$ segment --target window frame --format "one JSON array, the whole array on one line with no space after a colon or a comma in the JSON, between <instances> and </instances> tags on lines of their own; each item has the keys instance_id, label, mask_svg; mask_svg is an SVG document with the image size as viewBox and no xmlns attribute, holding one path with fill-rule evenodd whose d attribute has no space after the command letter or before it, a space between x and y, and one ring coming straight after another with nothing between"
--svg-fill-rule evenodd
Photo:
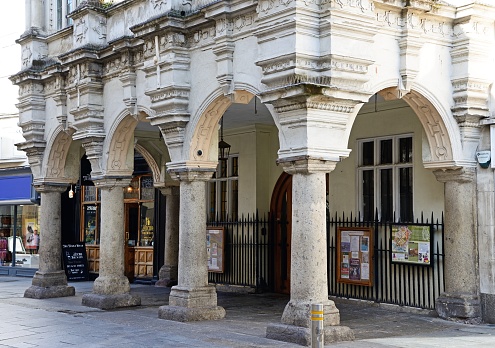
<instances>
[{"instance_id":1,"label":"window frame","mask_svg":"<svg viewBox=\"0 0 495 348\"><path fill-rule=\"evenodd\" d=\"M224 220L228 217L230 219L237 219L238 215L238 201L239 179L239 154L230 154L226 162L226 176L219 177L222 162L219 159L216 171L212 179L209 180L207 184L206 195L207 216L209 220L215 220L217 219ZM237 195L234 194L233 187L233 182L237 182ZM226 200L222 201L222 187L226 188L225 199ZM233 165L236 160L237 175L234 175ZM215 187L215 197L212 197L213 191L212 187ZM224 201L226 208L223 212L222 207ZM212 210L212 203L216 206ZM234 199L238 199L234 205ZM225 182L225 186L221 185Z\"/></svg>"},{"instance_id":2,"label":"window frame","mask_svg":"<svg viewBox=\"0 0 495 348\"><path fill-rule=\"evenodd\" d=\"M395 213L397 219L403 219L400 215L401 209L401 203L400 170L403 168L411 168L411 206L409 210L412 218L414 210L414 137L413 133L400 134L358 139L356 143L358 151L357 158L357 190L358 194L357 207L361 213L361 219L366 220L370 219L374 221L376 212L378 209L378 219L382 222L383 213L381 204L382 202L382 182L381 178L382 170L392 169L392 207L391 216L385 218L389 221L393 220ZM363 171L373 171L373 203L372 216L366 216L364 206ZM392 163L381 164L381 141L392 139ZM400 162L400 139L411 138L411 155L408 162ZM367 165L363 165L363 143L373 142L373 164Z\"/></svg>"}]
</instances>

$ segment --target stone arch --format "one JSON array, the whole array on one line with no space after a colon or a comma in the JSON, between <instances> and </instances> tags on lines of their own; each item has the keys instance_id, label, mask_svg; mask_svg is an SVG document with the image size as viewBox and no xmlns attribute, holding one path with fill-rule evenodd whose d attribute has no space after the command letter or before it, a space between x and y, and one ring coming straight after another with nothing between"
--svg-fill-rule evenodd
<instances>
[{"instance_id":1,"label":"stone arch","mask_svg":"<svg viewBox=\"0 0 495 348\"><path fill-rule=\"evenodd\" d=\"M212 148L211 143L214 133L217 129L218 123L225 112L233 103L248 104L255 95L254 89L243 85L243 89L235 90L230 96L225 96L220 89L211 94L203 103L194 117L190 122L191 132L189 148L184 149L188 159L195 161L216 161L217 159L211 150Z\"/></svg>"},{"instance_id":2,"label":"stone arch","mask_svg":"<svg viewBox=\"0 0 495 348\"><path fill-rule=\"evenodd\" d=\"M62 126L58 126L55 130L47 143L45 153L46 155L41 174L45 179L54 180L57 182L65 182L69 183L77 181L77 172L74 178L74 173L69 173L71 172L66 170L73 167L67 166L67 161L72 143L72 136L76 129L70 128L64 130Z\"/></svg>"},{"instance_id":3,"label":"stone arch","mask_svg":"<svg viewBox=\"0 0 495 348\"><path fill-rule=\"evenodd\" d=\"M163 183L165 179L164 178L160 169L160 167L150 152L143 146L138 143L136 143L134 147L136 151L140 153L143 157L149 166L152 172L153 178L153 180L155 184L159 183Z\"/></svg>"},{"instance_id":4,"label":"stone arch","mask_svg":"<svg viewBox=\"0 0 495 348\"><path fill-rule=\"evenodd\" d=\"M114 175L130 175L133 170L133 165L128 155L131 144L134 140L133 134L138 122L146 118L146 114L144 112L140 112L136 115L131 115L128 110L124 110L117 116L108 132L107 138L108 146L105 146L104 158L103 163L106 167L104 169L107 174L111 173ZM133 145L131 149L135 149Z\"/></svg>"},{"instance_id":5,"label":"stone arch","mask_svg":"<svg viewBox=\"0 0 495 348\"><path fill-rule=\"evenodd\" d=\"M460 139L460 135L457 124L451 116L450 112L446 110L433 94L429 93L426 89L416 84L410 91L401 92L397 87L397 80L394 86L391 82L387 87L378 89L378 94L382 96L385 100L393 100L401 98L413 109L424 129L429 149L429 153L423 153L423 161L426 168L441 168L462 166L463 161L462 148Z\"/></svg>"}]
</instances>

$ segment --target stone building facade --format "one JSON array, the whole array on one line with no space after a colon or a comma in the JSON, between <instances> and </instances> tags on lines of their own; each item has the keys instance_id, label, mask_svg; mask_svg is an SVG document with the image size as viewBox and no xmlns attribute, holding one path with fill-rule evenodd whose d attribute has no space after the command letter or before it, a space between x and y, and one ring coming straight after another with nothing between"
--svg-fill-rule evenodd
<instances>
[{"instance_id":1,"label":"stone building facade","mask_svg":"<svg viewBox=\"0 0 495 348\"><path fill-rule=\"evenodd\" d=\"M130 293L123 269L123 193L131 178L134 149L140 152L152 170L154 183L167 197L167 239L178 232L178 254L166 251L163 277L177 277L177 285L172 288L169 306L161 307L159 317L175 320L221 319L226 311L217 305L215 288L208 285L204 228L206 224L206 183L217 169L219 121L226 112L236 110L238 121L249 117L247 106L256 101L271 117L278 148L267 141L265 149L273 158L273 177L282 170L292 175L292 230L290 300L280 321L267 328L267 336L287 340L287 332L297 332L307 340L311 303L324 303L326 340L350 338L349 330L339 326L339 311L328 298L325 244L326 198L326 173L343 182L336 168L349 157L353 146L348 140L362 106L374 100L405 103L423 127L418 139L422 169L435 177L442 190L441 204L445 215L445 291L437 300L437 311L441 317L495 322L495 246L494 181L492 165L479 165L476 155L482 150L491 151L495 144L493 91L495 47L494 29L495 7L487 1L422 0L220 1L124 0L108 5L96 1L26 0L26 31L18 40L22 50L22 70L10 78L19 88L19 117L25 141L17 146L27 153L37 191L41 193L41 229L48 232L40 249L40 266L26 295L41 298L74 294L60 266L60 193L77 182L81 156L85 154L91 164L91 179L101 191L102 229L100 245L100 272L92 294L86 295L82 303L102 308L140 304ZM273 188L273 182L266 185L265 194Z\"/></svg>"}]
</instances>

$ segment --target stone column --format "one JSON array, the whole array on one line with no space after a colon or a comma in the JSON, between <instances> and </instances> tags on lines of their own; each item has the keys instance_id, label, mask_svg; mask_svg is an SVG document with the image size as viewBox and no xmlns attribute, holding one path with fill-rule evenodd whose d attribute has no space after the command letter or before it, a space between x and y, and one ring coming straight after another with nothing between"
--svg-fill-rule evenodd
<instances>
[{"instance_id":1,"label":"stone column","mask_svg":"<svg viewBox=\"0 0 495 348\"><path fill-rule=\"evenodd\" d=\"M445 290L436 301L436 309L440 317L447 319L467 320L473 322L479 321L481 316L481 309L479 291L478 252L476 222L476 191L475 168L464 168L453 170L439 170L434 172L438 181L445 183L445 196L444 251L445 255L444 266Z\"/></svg>"},{"instance_id":2,"label":"stone column","mask_svg":"<svg viewBox=\"0 0 495 348\"><path fill-rule=\"evenodd\" d=\"M211 320L220 319L225 316L225 309L217 305L217 297L215 287L208 285L208 273L206 243L206 181L210 179L213 173L212 171L190 171L186 170L176 174L180 182L180 202L179 237L178 285L172 287L169 299L169 305L160 307L158 316L163 319L179 321Z\"/></svg>"},{"instance_id":3,"label":"stone column","mask_svg":"<svg viewBox=\"0 0 495 348\"><path fill-rule=\"evenodd\" d=\"M154 284L157 286L169 287L177 284L178 274L178 262L179 240L179 206L180 200L179 191L180 191L179 187L169 187L161 190L166 197L166 205L165 238L164 260L164 264L159 271L159 280Z\"/></svg>"},{"instance_id":4,"label":"stone column","mask_svg":"<svg viewBox=\"0 0 495 348\"><path fill-rule=\"evenodd\" d=\"M280 324L270 324L267 328L267 338L305 345L311 345L311 317L310 313L312 304L324 304L324 317L325 343L343 340L351 340L355 337L349 328L340 326L340 314L333 301L328 299L327 255L326 228L326 181L325 174L335 169L336 162L305 159L283 162L284 171L292 175L292 223L290 299L284 310Z\"/></svg>"},{"instance_id":5,"label":"stone column","mask_svg":"<svg viewBox=\"0 0 495 348\"><path fill-rule=\"evenodd\" d=\"M130 285L128 280L124 273L124 256L125 248L124 225L124 193L123 188L129 185L130 180L106 179L95 181L95 185L101 190L101 220L100 243L100 253L99 276L95 281L93 287L93 293L84 295L82 300L82 304L90 307L94 307L102 309L107 309L140 305L141 300L138 296L130 294Z\"/></svg>"},{"instance_id":6,"label":"stone column","mask_svg":"<svg viewBox=\"0 0 495 348\"><path fill-rule=\"evenodd\" d=\"M41 193L40 239L39 258L40 256L39 269L35 274L32 281L32 286L25 291L24 297L41 299L48 298L71 296L75 296L75 291L74 287L68 285L66 276L61 263L62 257L61 234L61 193L67 189L66 185L42 185L36 186L36 190Z\"/></svg>"}]
</instances>

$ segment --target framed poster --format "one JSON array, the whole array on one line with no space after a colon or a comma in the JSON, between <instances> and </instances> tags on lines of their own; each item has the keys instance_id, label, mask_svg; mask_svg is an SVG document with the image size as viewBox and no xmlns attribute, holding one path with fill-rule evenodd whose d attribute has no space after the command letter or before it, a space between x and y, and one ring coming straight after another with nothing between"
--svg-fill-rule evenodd
<instances>
[{"instance_id":1,"label":"framed poster","mask_svg":"<svg viewBox=\"0 0 495 348\"><path fill-rule=\"evenodd\" d=\"M206 239L206 243L208 264L208 271L211 272L224 273L224 227L207 227Z\"/></svg>"},{"instance_id":2,"label":"framed poster","mask_svg":"<svg viewBox=\"0 0 495 348\"><path fill-rule=\"evenodd\" d=\"M372 228L356 227L338 227L337 234L337 281L341 283L346 283L365 286L372 286L373 274L373 239Z\"/></svg>"},{"instance_id":3,"label":"framed poster","mask_svg":"<svg viewBox=\"0 0 495 348\"><path fill-rule=\"evenodd\" d=\"M391 260L395 263L404 263L428 266L432 264L431 254L432 248L432 229L431 225L419 224L393 224L391 227Z\"/></svg>"}]
</instances>

